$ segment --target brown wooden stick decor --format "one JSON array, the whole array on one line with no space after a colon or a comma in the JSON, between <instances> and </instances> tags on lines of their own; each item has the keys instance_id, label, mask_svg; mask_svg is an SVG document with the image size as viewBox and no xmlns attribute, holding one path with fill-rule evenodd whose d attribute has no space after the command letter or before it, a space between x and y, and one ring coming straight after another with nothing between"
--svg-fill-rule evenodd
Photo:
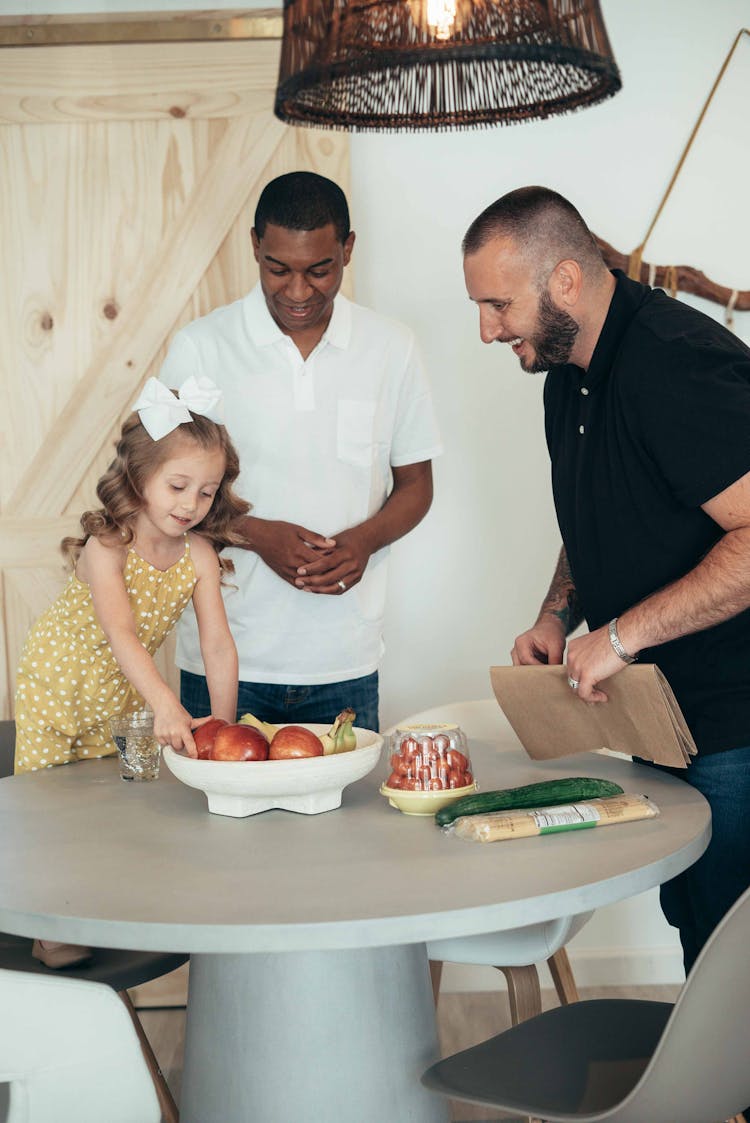
<instances>
[{"instance_id":1,"label":"brown wooden stick decor","mask_svg":"<svg viewBox=\"0 0 750 1123\"><path fill-rule=\"evenodd\" d=\"M750 34L750 28L741 28L738 33L721 67L666 189L642 241L630 255L621 254L606 242L594 235L607 265L611 268L618 268L633 278L675 294L679 291L688 292L722 305L727 311L726 324L731 327L733 311L750 311L750 290L738 290L716 284L697 269L685 265L654 266L642 260L645 247L669 198L711 102L741 39Z\"/></svg>"},{"instance_id":2,"label":"brown wooden stick decor","mask_svg":"<svg viewBox=\"0 0 750 1123\"><path fill-rule=\"evenodd\" d=\"M670 266L656 266L653 278L649 283L652 268L649 263L641 262L640 280L643 283L670 290L676 277L676 290L693 294L727 307L735 290L718 284L693 267L684 265ZM630 255L622 254L601 238L594 235L608 268L617 268L628 274ZM733 307L735 311L750 311L750 290L738 290Z\"/></svg>"}]
</instances>

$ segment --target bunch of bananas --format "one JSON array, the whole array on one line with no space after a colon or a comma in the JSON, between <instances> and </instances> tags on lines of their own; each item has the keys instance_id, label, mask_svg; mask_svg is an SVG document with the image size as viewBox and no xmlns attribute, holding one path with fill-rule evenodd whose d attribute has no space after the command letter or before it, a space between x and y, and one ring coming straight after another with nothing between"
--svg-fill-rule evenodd
<instances>
[{"instance_id":1,"label":"bunch of bananas","mask_svg":"<svg viewBox=\"0 0 750 1123\"><path fill-rule=\"evenodd\" d=\"M353 730L352 725L356 715L352 709L347 708L339 714L328 732L320 738L323 744L324 755L336 754L350 751L356 748L356 735Z\"/></svg>"}]
</instances>

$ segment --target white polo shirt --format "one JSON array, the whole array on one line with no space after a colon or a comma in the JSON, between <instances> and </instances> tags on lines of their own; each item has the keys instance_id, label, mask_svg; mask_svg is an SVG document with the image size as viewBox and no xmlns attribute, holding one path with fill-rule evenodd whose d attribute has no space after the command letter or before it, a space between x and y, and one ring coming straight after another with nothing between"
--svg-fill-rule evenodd
<instances>
[{"instance_id":1,"label":"white polo shirt","mask_svg":"<svg viewBox=\"0 0 750 1123\"><path fill-rule=\"evenodd\" d=\"M390 491L394 467L430 460L442 451L429 388L411 329L337 295L328 329L307 361L272 319L259 284L246 297L187 325L175 335L160 375L161 382L176 389L190 375L210 377L224 392L226 425L239 454L241 470L236 487L258 518L291 521L328 537L360 523L381 509ZM348 680L376 671L382 655L388 547L371 556L361 582L341 596L315 595L293 587L279 577L252 550L227 550L237 570L224 594L229 623L238 648L240 681L291 684L316 684ZM187 671L204 674L192 605L179 623L176 664Z\"/></svg>"}]
</instances>

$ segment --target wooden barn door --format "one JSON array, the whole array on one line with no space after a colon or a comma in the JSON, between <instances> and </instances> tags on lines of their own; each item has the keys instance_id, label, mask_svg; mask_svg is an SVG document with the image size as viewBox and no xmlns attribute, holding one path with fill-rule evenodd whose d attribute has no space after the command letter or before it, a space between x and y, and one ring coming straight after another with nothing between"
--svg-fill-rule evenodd
<instances>
[{"instance_id":1,"label":"wooden barn door","mask_svg":"<svg viewBox=\"0 0 750 1123\"><path fill-rule=\"evenodd\" d=\"M58 548L61 537L75 529L82 510L96 505L95 483L112 458L114 436L144 380L159 369L172 334L186 322L244 294L257 280L249 235L257 195L268 178L299 167L317 171L348 187L348 141L343 134L286 128L271 115L279 47L278 38L214 42L153 42L0 48L0 238L3 282L0 292L0 717L11 717L15 670L26 631L60 588L65 576Z\"/></svg>"}]
</instances>

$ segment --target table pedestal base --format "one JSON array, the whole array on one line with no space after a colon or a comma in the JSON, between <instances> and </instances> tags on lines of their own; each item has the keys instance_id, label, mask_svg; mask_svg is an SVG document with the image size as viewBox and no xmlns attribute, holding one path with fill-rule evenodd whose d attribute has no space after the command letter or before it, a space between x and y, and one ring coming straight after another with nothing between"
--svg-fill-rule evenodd
<instances>
[{"instance_id":1,"label":"table pedestal base","mask_svg":"<svg viewBox=\"0 0 750 1123\"><path fill-rule=\"evenodd\" d=\"M180 1113L181 1123L303 1123L395 1123L448 1123L448 1103L421 1086L420 1075L439 1055L427 956L424 944L384 948L238 955L195 955L191 957L184 1068Z\"/></svg>"}]
</instances>

